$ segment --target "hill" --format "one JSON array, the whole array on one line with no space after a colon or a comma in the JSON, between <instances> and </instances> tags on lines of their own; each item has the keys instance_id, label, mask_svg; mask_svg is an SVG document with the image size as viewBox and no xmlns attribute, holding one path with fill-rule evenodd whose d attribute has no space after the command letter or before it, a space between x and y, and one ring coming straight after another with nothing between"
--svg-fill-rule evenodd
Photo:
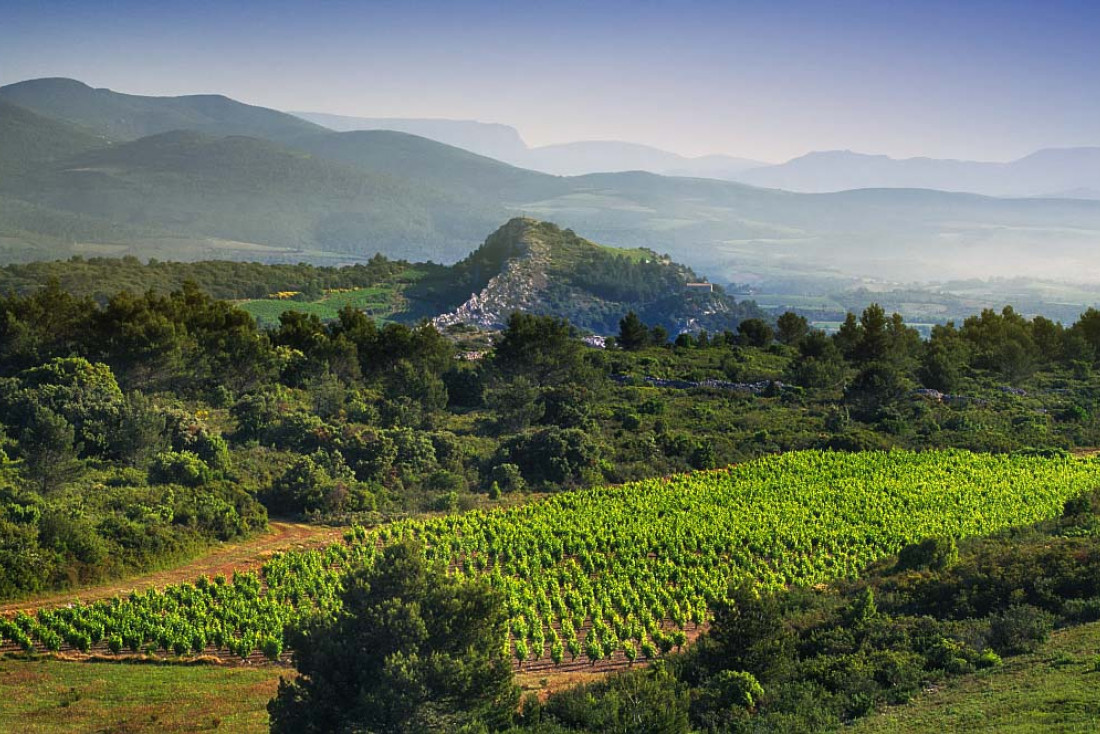
<instances>
[{"instance_id":1,"label":"hill","mask_svg":"<svg viewBox=\"0 0 1100 734\"><path fill-rule=\"evenodd\" d=\"M491 206L519 206L526 202L562 195L570 190L569 182L553 176L520 168L456 147L414 135L386 130L372 130L304 136L289 142L295 149L308 152L317 157L349 165L370 173L394 176L417 185L430 187L472 200L480 200Z\"/></svg>"},{"instance_id":2,"label":"hill","mask_svg":"<svg viewBox=\"0 0 1100 734\"><path fill-rule=\"evenodd\" d=\"M111 140L125 141L174 130L186 129L213 135L249 135L276 140L319 131L323 128L291 115L270 109L245 104L220 95L196 95L173 97L159 97L124 94L105 89L95 89L74 79L48 78L25 81L0 87L0 98L48 117L66 121Z\"/></svg>"},{"instance_id":3,"label":"hill","mask_svg":"<svg viewBox=\"0 0 1100 734\"><path fill-rule=\"evenodd\" d=\"M429 275L411 286L406 294L423 313L443 314L434 319L437 325L469 324L500 329L513 311L568 318L576 326L602 334L616 334L623 315L633 309L646 323L662 325L672 333L702 328L713 331L735 328L740 319L760 315L752 302L739 304L710 284L699 284L699 278L691 269L644 249L627 250L599 246L553 224L517 217L493 233L480 248L452 267Z\"/></svg>"},{"instance_id":4,"label":"hill","mask_svg":"<svg viewBox=\"0 0 1100 734\"><path fill-rule=\"evenodd\" d=\"M382 250L396 256L446 257L456 243L470 245L500 217L499 209L487 211L474 202L383 174L372 174L255 138L235 136L218 138L194 132L176 131L153 136L76 156L18 179L0 183L0 190L42 206L137 227L150 228L190 236L209 237L290 249L286 256L293 262L311 258L309 250L343 253L353 259ZM53 224L51 217L35 225L45 231Z\"/></svg>"},{"instance_id":5,"label":"hill","mask_svg":"<svg viewBox=\"0 0 1100 734\"><path fill-rule=\"evenodd\" d=\"M923 158L897 159L882 155L870 155L848 151L826 151L810 153L782 164L740 172L731 178L751 184L800 192L829 192L860 188L924 188L1002 196L1066 196L1070 198L1100 198L1100 147L1073 148L1041 150L1018 160L1003 163Z\"/></svg>"},{"instance_id":6,"label":"hill","mask_svg":"<svg viewBox=\"0 0 1100 734\"><path fill-rule=\"evenodd\" d=\"M467 255L498 222L519 215L554 221L607 245L650 248L722 282L819 283L862 277L909 282L975 277L1031 277L1100 281L1095 252L1100 240L1100 202L1062 199L998 199L917 189L877 189L801 195L711 179L671 177L634 171L558 177L520 168L421 137L395 132L329 132L291 116L222 99L130 97L64 80L42 80L3 87L0 99L34 105L34 114L51 116L58 130L99 130L91 136L134 135L166 125L187 127L88 151L74 150L73 135L60 135L56 153L42 151L31 168L0 178L0 197L33 207L38 216L22 216L18 228L5 223L2 246L10 260L57 256L119 254L187 260L219 258L336 263L365 259L377 252L414 261L453 262ZM18 150L19 129L0 130L0 150ZM73 226L73 216L95 221L95 227Z\"/></svg>"},{"instance_id":7,"label":"hill","mask_svg":"<svg viewBox=\"0 0 1100 734\"><path fill-rule=\"evenodd\" d=\"M531 148L519 162L529 168L559 175L580 175L599 172L645 171L665 175L733 179L742 172L762 166L761 161L718 155L691 158L650 146L618 141L580 141Z\"/></svg>"},{"instance_id":8,"label":"hill","mask_svg":"<svg viewBox=\"0 0 1100 734\"><path fill-rule=\"evenodd\" d=\"M7 176L26 171L50 162L106 145L106 140L60 121L44 117L0 97L0 150L0 176Z\"/></svg>"}]
</instances>

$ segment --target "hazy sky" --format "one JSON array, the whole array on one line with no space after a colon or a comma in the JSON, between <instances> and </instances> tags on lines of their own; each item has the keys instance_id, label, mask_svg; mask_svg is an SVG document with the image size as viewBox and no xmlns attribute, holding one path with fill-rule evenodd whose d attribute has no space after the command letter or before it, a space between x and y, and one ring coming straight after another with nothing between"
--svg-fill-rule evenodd
<instances>
[{"instance_id":1,"label":"hazy sky","mask_svg":"<svg viewBox=\"0 0 1100 734\"><path fill-rule=\"evenodd\" d=\"M848 149L878 153L1004 160L1049 146L1100 145L1100 2L986 0L906 1L544 2L474 0L441 2L162 0L0 0L0 84L44 76L68 76L95 86L142 94L222 93L240 100L273 107L355 115L464 118L513 124L531 145L586 139L618 139L655 145L689 155L719 152L777 161L817 149Z\"/></svg>"}]
</instances>

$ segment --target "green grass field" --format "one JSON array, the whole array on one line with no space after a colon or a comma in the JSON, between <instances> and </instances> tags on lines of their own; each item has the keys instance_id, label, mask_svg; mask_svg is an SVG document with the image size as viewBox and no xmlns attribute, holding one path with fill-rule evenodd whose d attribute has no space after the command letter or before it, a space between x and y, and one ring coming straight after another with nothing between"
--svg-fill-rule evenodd
<instances>
[{"instance_id":1,"label":"green grass field","mask_svg":"<svg viewBox=\"0 0 1100 734\"><path fill-rule=\"evenodd\" d=\"M297 311L316 315L323 320L335 319L339 311L346 305L350 305L383 319L393 314L397 309L400 298L399 288L388 285L357 289L351 291L331 293L314 302L273 299L258 299L240 302L238 306L253 316L261 324L277 324L281 314L287 311Z\"/></svg>"},{"instance_id":2,"label":"green grass field","mask_svg":"<svg viewBox=\"0 0 1100 734\"><path fill-rule=\"evenodd\" d=\"M180 732L219 731L248 733L268 731L267 702L275 693L280 675L292 676L295 671L274 667L168 666L164 665L35 661L0 659L0 731L28 734L91 732Z\"/></svg>"},{"instance_id":3,"label":"green grass field","mask_svg":"<svg viewBox=\"0 0 1100 734\"><path fill-rule=\"evenodd\" d=\"M910 703L871 715L848 729L855 734L940 734L946 732L996 732L1000 734L1079 733L1100 731L1100 672L1095 667L1100 655L1100 623L1091 623L1056 632L1050 641L1034 654L1008 658L1003 666L945 682L919 696Z\"/></svg>"}]
</instances>

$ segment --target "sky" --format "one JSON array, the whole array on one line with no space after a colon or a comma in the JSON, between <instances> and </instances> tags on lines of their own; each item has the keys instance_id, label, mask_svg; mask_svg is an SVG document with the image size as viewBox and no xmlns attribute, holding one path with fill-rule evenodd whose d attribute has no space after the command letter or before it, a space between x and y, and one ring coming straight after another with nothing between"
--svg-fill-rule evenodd
<instances>
[{"instance_id":1,"label":"sky","mask_svg":"<svg viewBox=\"0 0 1100 734\"><path fill-rule=\"evenodd\" d=\"M97 87L138 94L220 93L246 102L282 109L377 117L440 117L514 125L530 146L584 140L621 140L653 145L687 155L721 153L777 162L815 150L845 149L890 155L1008 161L1042 148L1100 144L1100 1L932 0L785 0L554 2L475 0L427 1L267 0L256 2L225 0L0 0L0 84L47 76L73 77Z\"/></svg>"}]
</instances>

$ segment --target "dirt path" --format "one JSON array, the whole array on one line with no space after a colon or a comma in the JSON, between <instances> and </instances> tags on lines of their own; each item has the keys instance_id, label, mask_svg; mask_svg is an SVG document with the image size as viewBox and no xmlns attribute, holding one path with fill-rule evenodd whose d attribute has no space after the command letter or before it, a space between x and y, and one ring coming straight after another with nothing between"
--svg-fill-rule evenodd
<instances>
[{"instance_id":1,"label":"dirt path","mask_svg":"<svg viewBox=\"0 0 1100 734\"><path fill-rule=\"evenodd\" d=\"M78 600L88 602L127 594L134 589L140 591L150 588L162 588L171 584L192 581L202 575L213 577L219 574L231 577L234 571L243 571L258 568L272 555L278 551L306 549L320 547L341 539L344 528L275 521L269 523L268 532L238 543L226 543L213 546L203 554L179 566L101 585L50 593L36 597L0 605L0 615L9 616L19 611L32 612L37 609L62 605Z\"/></svg>"}]
</instances>

